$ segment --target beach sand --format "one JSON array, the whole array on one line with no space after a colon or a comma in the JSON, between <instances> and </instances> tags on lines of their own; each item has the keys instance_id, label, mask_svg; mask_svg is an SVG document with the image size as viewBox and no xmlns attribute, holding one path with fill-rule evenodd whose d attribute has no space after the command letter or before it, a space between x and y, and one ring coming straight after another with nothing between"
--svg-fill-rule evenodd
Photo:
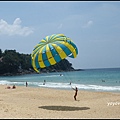
<instances>
[{"instance_id":1,"label":"beach sand","mask_svg":"<svg viewBox=\"0 0 120 120\"><path fill-rule=\"evenodd\" d=\"M97 92L87 91L78 90L77 100L76 102L73 98L75 91L71 89L72 90L61 90L46 88L36 88L28 86L29 87L23 86L16 86L16 89L4 89L8 86L6 85L0 85L0 118L9 118L13 119L18 118L25 118L48 119L57 118L55 119L64 118L70 119L83 118L120 118L120 93L101 92Z\"/></svg>"}]
</instances>

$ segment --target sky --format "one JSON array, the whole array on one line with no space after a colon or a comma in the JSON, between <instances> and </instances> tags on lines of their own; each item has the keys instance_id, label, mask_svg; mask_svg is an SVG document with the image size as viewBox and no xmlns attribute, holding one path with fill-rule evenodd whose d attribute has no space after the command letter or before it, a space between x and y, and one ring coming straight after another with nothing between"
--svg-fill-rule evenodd
<instances>
[{"instance_id":1,"label":"sky","mask_svg":"<svg viewBox=\"0 0 120 120\"><path fill-rule=\"evenodd\" d=\"M16 50L16 52L27 54L31 54L35 46L42 39L48 35L56 34L61 33L72 39L76 45L78 49L78 54L76 58L72 58L66 57L75 69L82 69L105 68L120 68L120 2L118 1L65 1L67 2L61 1L57 2L57 1L18 1L0 1L0 48L4 53L4 50Z\"/></svg>"}]
</instances>

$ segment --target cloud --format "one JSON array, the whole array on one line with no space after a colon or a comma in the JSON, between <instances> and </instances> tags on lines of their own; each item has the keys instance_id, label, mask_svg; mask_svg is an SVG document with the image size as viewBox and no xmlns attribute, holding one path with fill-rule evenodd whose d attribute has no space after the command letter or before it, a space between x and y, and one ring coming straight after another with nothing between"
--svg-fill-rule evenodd
<instances>
[{"instance_id":1,"label":"cloud","mask_svg":"<svg viewBox=\"0 0 120 120\"><path fill-rule=\"evenodd\" d=\"M4 34L12 36L15 35L27 36L31 34L32 32L33 34L33 29L28 27L22 27L21 24L22 20L21 22L20 18L16 18L13 23L14 24L9 24L5 21L2 19L0 21L0 34Z\"/></svg>"},{"instance_id":2,"label":"cloud","mask_svg":"<svg viewBox=\"0 0 120 120\"><path fill-rule=\"evenodd\" d=\"M91 26L93 23L93 21L88 21L83 27L83 28L87 28Z\"/></svg>"}]
</instances>

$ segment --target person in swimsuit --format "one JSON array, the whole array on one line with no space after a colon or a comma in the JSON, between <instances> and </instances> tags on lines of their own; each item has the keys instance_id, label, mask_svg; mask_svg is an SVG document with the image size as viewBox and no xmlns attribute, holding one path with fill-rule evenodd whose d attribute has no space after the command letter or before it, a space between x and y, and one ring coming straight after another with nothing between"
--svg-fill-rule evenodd
<instances>
[{"instance_id":1,"label":"person in swimsuit","mask_svg":"<svg viewBox=\"0 0 120 120\"><path fill-rule=\"evenodd\" d=\"M16 87L17 86L13 85L12 89L16 89Z\"/></svg>"}]
</instances>

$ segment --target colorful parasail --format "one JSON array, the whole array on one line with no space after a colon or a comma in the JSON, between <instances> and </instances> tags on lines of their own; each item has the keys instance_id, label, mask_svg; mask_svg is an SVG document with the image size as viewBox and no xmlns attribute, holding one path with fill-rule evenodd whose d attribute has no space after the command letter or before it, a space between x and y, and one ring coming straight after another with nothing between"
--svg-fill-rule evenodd
<instances>
[{"instance_id":1,"label":"colorful parasail","mask_svg":"<svg viewBox=\"0 0 120 120\"><path fill-rule=\"evenodd\" d=\"M31 62L33 67L36 72L40 72L40 69L43 68L48 67L52 65L54 65L67 57L76 58L76 57L78 54L78 50L74 42L68 37L67 37L63 34L53 34L49 36L47 36L40 41L35 47L33 50L32 54L31 55Z\"/></svg>"}]
</instances>

